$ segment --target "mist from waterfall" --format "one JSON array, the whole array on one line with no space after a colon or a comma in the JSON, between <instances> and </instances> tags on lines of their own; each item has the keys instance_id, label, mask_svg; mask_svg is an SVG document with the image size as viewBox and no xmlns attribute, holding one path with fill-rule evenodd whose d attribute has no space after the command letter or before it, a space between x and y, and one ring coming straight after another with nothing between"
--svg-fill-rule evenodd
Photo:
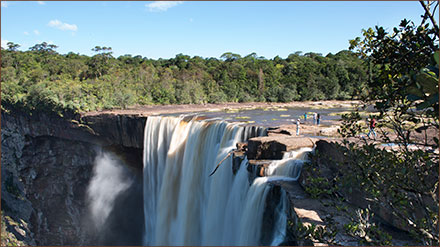
<instances>
[{"instance_id":1,"label":"mist from waterfall","mask_svg":"<svg viewBox=\"0 0 440 247\"><path fill-rule=\"evenodd\" d=\"M104 151L101 151L97 156L94 163L93 174L89 185L87 189L87 200L89 204L89 209L96 228L101 228L105 223L113 208L116 198L123 192L129 188L132 183L132 181L127 175L119 159L112 154Z\"/></svg>"},{"instance_id":2,"label":"mist from waterfall","mask_svg":"<svg viewBox=\"0 0 440 247\"><path fill-rule=\"evenodd\" d=\"M264 134L264 129L258 127L242 126L221 121L211 121L207 120L199 121L181 117L149 117L145 126L144 147L144 206L145 228L144 245L260 245L260 241L266 198L271 188L267 182L271 179L298 177L300 169L291 168L300 163L279 164L279 167L289 167L289 169L272 167L274 177L264 177L249 181L248 162L245 157L235 174L231 166L232 162L232 155L227 155L236 148L236 143L244 141L251 137ZM277 225L273 226L274 234L271 243L276 245L282 243L285 226L287 201L284 191L275 212ZM212 176L210 174L225 157L227 157Z\"/></svg>"}]
</instances>

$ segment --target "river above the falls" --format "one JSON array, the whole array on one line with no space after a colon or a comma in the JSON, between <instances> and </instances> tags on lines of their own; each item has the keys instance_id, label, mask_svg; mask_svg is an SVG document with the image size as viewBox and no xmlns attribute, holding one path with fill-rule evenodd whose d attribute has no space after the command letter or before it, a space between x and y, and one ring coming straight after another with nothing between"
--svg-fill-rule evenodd
<instances>
[{"instance_id":1,"label":"river above the falls","mask_svg":"<svg viewBox=\"0 0 440 247\"><path fill-rule=\"evenodd\" d=\"M333 125L335 121L340 121L342 113L347 113L353 110L353 108L347 107L339 107L335 108L319 109L307 107L264 107L266 108L240 109L227 109L221 110L217 109L192 113L185 113L185 115L195 115L209 119L221 119L230 122L239 122L267 127L273 127L288 124L295 124L298 117L301 121L301 124L314 124L313 112L314 113L320 114L321 118L320 124L326 126ZM163 116L178 116L183 114L181 113L172 113L168 114L160 114ZM305 120L305 113L307 113L307 120Z\"/></svg>"}]
</instances>

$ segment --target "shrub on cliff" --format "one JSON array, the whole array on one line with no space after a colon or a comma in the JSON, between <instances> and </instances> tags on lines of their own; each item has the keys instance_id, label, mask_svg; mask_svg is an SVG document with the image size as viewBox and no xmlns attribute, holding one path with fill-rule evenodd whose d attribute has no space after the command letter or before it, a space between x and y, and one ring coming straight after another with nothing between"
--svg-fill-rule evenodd
<instances>
[{"instance_id":1,"label":"shrub on cliff","mask_svg":"<svg viewBox=\"0 0 440 247\"><path fill-rule=\"evenodd\" d=\"M325 153L319 151L312 158L312 163L304 172L307 190L315 197L331 197L340 198L365 209L369 209L386 222L402 230L409 232L412 237L425 245L439 245L438 217L439 203L438 165L439 161L438 150L439 117L438 86L439 74L438 27L433 20L432 26L423 23L432 15L425 4L421 2L426 11L420 26L403 19L399 26L394 28L392 33L388 33L381 26L364 30L364 39L357 38L351 41L351 48L356 49L359 55L364 58L370 68L368 86L369 90L363 97L364 107L374 105L379 115L373 116L379 120L376 130L379 134L377 141L367 140L359 112L345 115L339 132L345 140L342 144L337 144L337 151L344 155L344 161L329 160ZM353 233L357 231L352 224L346 228Z\"/></svg>"}]
</instances>

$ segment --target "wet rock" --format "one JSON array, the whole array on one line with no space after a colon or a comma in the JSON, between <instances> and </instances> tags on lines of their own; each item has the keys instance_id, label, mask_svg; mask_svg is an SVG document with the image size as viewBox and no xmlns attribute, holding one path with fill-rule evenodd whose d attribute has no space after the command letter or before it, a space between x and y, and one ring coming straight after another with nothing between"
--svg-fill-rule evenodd
<instances>
[{"instance_id":1,"label":"wet rock","mask_svg":"<svg viewBox=\"0 0 440 247\"><path fill-rule=\"evenodd\" d=\"M233 153L232 162L232 166L233 174L235 175L239 169L242 163L245 158L245 153L242 151L234 151Z\"/></svg>"},{"instance_id":2,"label":"wet rock","mask_svg":"<svg viewBox=\"0 0 440 247\"><path fill-rule=\"evenodd\" d=\"M282 204L281 200L283 199L282 194L281 187L273 184L269 184L270 190L266 198L264 211L263 216L262 232L259 243L264 246L269 246L274 238L276 234L280 234L277 231L277 219L279 216L280 210L278 207Z\"/></svg>"},{"instance_id":3,"label":"wet rock","mask_svg":"<svg viewBox=\"0 0 440 247\"><path fill-rule=\"evenodd\" d=\"M249 160L247 168L249 175L248 177L250 182L251 182L256 178L265 176L265 172L266 168L270 165L271 161L269 160Z\"/></svg>"},{"instance_id":4,"label":"wet rock","mask_svg":"<svg viewBox=\"0 0 440 247\"><path fill-rule=\"evenodd\" d=\"M297 199L303 199L308 197L307 193L303 190L298 181L272 181L271 183L279 186L287 192L290 198Z\"/></svg>"},{"instance_id":5,"label":"wet rock","mask_svg":"<svg viewBox=\"0 0 440 247\"><path fill-rule=\"evenodd\" d=\"M236 145L236 150L241 152L245 152L247 149L248 144L243 142L238 142Z\"/></svg>"}]
</instances>

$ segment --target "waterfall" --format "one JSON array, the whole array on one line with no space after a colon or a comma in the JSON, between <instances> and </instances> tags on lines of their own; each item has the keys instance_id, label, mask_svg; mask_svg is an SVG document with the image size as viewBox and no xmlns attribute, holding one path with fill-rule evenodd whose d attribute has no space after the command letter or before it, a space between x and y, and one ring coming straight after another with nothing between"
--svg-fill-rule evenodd
<instances>
[{"instance_id":1,"label":"waterfall","mask_svg":"<svg viewBox=\"0 0 440 247\"><path fill-rule=\"evenodd\" d=\"M307 160L305 160L307 153L312 152L312 148L305 147L307 148L300 148L300 149L284 153L282 160L272 161L267 170L265 170L265 175L274 177L277 176L284 177L291 180L298 180L301 172L303 163Z\"/></svg>"},{"instance_id":2,"label":"waterfall","mask_svg":"<svg viewBox=\"0 0 440 247\"><path fill-rule=\"evenodd\" d=\"M258 178L249 184L247 167L248 163L245 157L235 175L231 167L232 157L229 153L235 149L237 142L245 141L251 137L264 134L264 128L253 127L211 120L196 121L190 118L176 117L148 117L144 135L144 206L145 226L144 245L260 245L259 240L261 236L262 222L266 198L270 188L267 182L271 179L288 178L295 169L293 163L273 165L271 173L266 177ZM286 199L284 193L277 209L277 228L282 227L282 218L286 209ZM279 244L282 240L283 229L275 229L281 233L274 236L272 243ZM210 174L225 157L227 157L212 176Z\"/></svg>"}]
</instances>

